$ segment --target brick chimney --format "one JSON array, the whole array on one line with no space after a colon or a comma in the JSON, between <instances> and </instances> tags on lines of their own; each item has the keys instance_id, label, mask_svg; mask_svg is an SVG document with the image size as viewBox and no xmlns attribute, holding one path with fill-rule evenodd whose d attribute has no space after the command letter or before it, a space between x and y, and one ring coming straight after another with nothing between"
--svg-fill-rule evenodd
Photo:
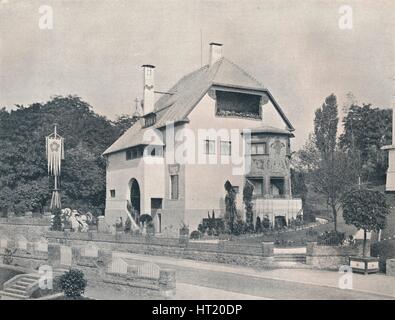
<instances>
[{"instance_id":1,"label":"brick chimney","mask_svg":"<svg viewBox=\"0 0 395 320\"><path fill-rule=\"evenodd\" d=\"M146 64L148 65L142 65L143 71L143 81L144 85L143 90L143 115L146 115L150 113L154 112L154 105L155 101L154 92L154 70L155 66Z\"/></svg>"},{"instance_id":2,"label":"brick chimney","mask_svg":"<svg viewBox=\"0 0 395 320\"><path fill-rule=\"evenodd\" d=\"M218 43L211 42L210 45L210 58L209 65L211 66L220 59L222 58L222 44Z\"/></svg>"}]
</instances>

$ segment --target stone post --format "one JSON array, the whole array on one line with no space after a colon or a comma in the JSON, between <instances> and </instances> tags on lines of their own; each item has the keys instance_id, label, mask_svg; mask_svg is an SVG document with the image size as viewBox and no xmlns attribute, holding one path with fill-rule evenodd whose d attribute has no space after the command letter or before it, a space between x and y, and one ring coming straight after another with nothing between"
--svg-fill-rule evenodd
<instances>
[{"instance_id":1,"label":"stone post","mask_svg":"<svg viewBox=\"0 0 395 320\"><path fill-rule=\"evenodd\" d=\"M185 247L188 246L189 240L189 229L185 228L180 228L179 231L179 244L185 246Z\"/></svg>"},{"instance_id":2,"label":"stone post","mask_svg":"<svg viewBox=\"0 0 395 320\"><path fill-rule=\"evenodd\" d=\"M108 228L105 222L105 217L103 216L99 216L97 222L98 228L98 232L100 233L104 233L108 231Z\"/></svg>"},{"instance_id":3,"label":"stone post","mask_svg":"<svg viewBox=\"0 0 395 320\"><path fill-rule=\"evenodd\" d=\"M389 276L395 277L395 259L387 259L386 262L386 275Z\"/></svg>"},{"instance_id":4,"label":"stone post","mask_svg":"<svg viewBox=\"0 0 395 320\"><path fill-rule=\"evenodd\" d=\"M175 295L176 291L176 274L175 270L167 269L162 269L160 270L159 279L159 291L162 296L166 297L170 297Z\"/></svg>"},{"instance_id":5,"label":"stone post","mask_svg":"<svg viewBox=\"0 0 395 320\"><path fill-rule=\"evenodd\" d=\"M60 245L56 244L48 244L48 264L53 267L55 267L59 265L60 263Z\"/></svg>"},{"instance_id":6,"label":"stone post","mask_svg":"<svg viewBox=\"0 0 395 320\"><path fill-rule=\"evenodd\" d=\"M262 242L262 256L267 257L272 257L274 254L274 242Z\"/></svg>"}]
</instances>

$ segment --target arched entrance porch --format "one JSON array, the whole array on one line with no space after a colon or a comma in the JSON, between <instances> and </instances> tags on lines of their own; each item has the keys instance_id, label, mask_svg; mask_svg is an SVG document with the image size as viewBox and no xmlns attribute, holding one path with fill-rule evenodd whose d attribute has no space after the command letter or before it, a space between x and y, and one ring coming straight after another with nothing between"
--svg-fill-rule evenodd
<instances>
[{"instance_id":1,"label":"arched entrance porch","mask_svg":"<svg viewBox=\"0 0 395 320\"><path fill-rule=\"evenodd\" d=\"M135 220L138 225L139 223L139 219L141 211L141 200L140 187L138 181L134 178L132 179L131 179L129 183L130 195L130 210L129 210L132 216Z\"/></svg>"}]
</instances>

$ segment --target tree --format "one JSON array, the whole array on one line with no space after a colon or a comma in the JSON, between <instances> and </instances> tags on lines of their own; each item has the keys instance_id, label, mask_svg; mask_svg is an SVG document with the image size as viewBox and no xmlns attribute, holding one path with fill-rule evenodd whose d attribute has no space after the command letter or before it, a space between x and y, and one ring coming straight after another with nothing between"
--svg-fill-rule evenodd
<instances>
[{"instance_id":1,"label":"tree","mask_svg":"<svg viewBox=\"0 0 395 320\"><path fill-rule=\"evenodd\" d=\"M389 213L389 209L386 203L386 199L384 194L380 192L366 189L361 189L359 190L353 190L346 193L342 199L343 216L346 223L351 224L360 229L364 230L363 256L366 256L366 246L367 232L378 231L385 227L386 217Z\"/></svg>"},{"instance_id":2,"label":"tree","mask_svg":"<svg viewBox=\"0 0 395 320\"><path fill-rule=\"evenodd\" d=\"M392 136L392 109L384 109L374 108L369 104L364 104L360 106L356 104L352 104L343 120L344 133L339 138L340 146L343 150L352 154L359 171L359 175L362 181L368 181L377 182L381 184L385 181L385 177L388 160L387 152L380 150L382 146L391 144Z\"/></svg>"},{"instance_id":3,"label":"tree","mask_svg":"<svg viewBox=\"0 0 395 320\"><path fill-rule=\"evenodd\" d=\"M45 103L34 103L28 106L17 106L12 110L0 109L0 208L4 211L13 210L17 213L23 213L27 211L38 211L42 212L44 207L48 205L51 196L50 185L47 175L47 163L45 151L45 136L53 131L53 124L57 122L59 132L65 139L65 160L62 167L61 187L62 191L62 203L68 206L79 208L100 211L105 205L105 173L106 163L102 154L122 133L128 125L128 120L124 117L114 122L94 113L90 105L77 96L55 96Z\"/></svg>"},{"instance_id":4,"label":"tree","mask_svg":"<svg viewBox=\"0 0 395 320\"><path fill-rule=\"evenodd\" d=\"M336 146L337 136L338 114L338 109L336 96L332 94L326 98L324 103L321 108L320 108L315 111L314 128L314 132L316 139L316 145L318 149L321 153L324 159L330 160L335 150Z\"/></svg>"},{"instance_id":5,"label":"tree","mask_svg":"<svg viewBox=\"0 0 395 320\"><path fill-rule=\"evenodd\" d=\"M237 223L240 220L237 213L235 198L236 200L236 193L232 185L229 181L226 181L225 185L224 186L227 193L225 197L225 205L226 209L225 216L225 228L233 234L236 230L235 228Z\"/></svg>"},{"instance_id":6,"label":"tree","mask_svg":"<svg viewBox=\"0 0 395 320\"><path fill-rule=\"evenodd\" d=\"M243 190L243 201L245 205L246 213L246 223L249 230L253 230L254 229L253 220L253 204L252 200L254 187L252 183L247 180L246 181Z\"/></svg>"},{"instance_id":7,"label":"tree","mask_svg":"<svg viewBox=\"0 0 395 320\"><path fill-rule=\"evenodd\" d=\"M314 135L310 136L308 141L299 154L299 158L302 166L307 170L309 181L315 191L325 196L328 205L331 209L334 223L334 230L337 231L337 215L342 195L355 184L355 167L351 157L337 146L337 127L338 121L336 96L332 93L325 101L321 108L317 109L314 121Z\"/></svg>"}]
</instances>

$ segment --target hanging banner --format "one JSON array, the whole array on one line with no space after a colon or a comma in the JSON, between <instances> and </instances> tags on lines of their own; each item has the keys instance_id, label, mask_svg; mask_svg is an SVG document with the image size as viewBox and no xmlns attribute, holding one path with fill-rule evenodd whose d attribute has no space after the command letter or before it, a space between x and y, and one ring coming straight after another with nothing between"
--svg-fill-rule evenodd
<instances>
[{"instance_id":1,"label":"hanging banner","mask_svg":"<svg viewBox=\"0 0 395 320\"><path fill-rule=\"evenodd\" d=\"M48 174L56 176L59 176L61 171L61 160L64 159L64 145L63 138L57 135L58 136L52 136L46 137L46 150L48 162Z\"/></svg>"},{"instance_id":2,"label":"hanging banner","mask_svg":"<svg viewBox=\"0 0 395 320\"><path fill-rule=\"evenodd\" d=\"M58 190L54 190L52 194L50 209L59 208L60 210L61 206L61 199L60 194Z\"/></svg>"}]
</instances>

